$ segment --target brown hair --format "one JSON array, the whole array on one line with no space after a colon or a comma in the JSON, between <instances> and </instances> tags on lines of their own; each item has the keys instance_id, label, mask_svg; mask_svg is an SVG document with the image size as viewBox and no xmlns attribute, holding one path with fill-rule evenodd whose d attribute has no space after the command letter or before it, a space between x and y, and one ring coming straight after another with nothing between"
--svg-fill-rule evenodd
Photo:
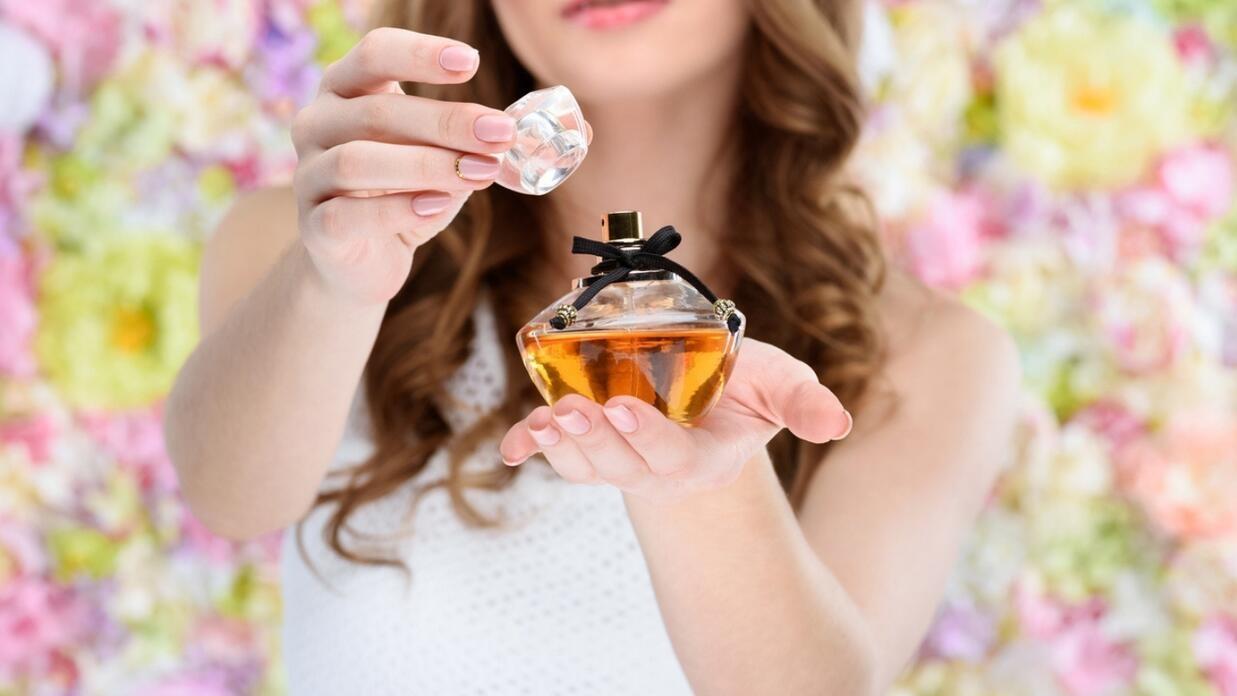
<instances>
[{"instance_id":1,"label":"brown hair","mask_svg":"<svg viewBox=\"0 0 1237 696\"><path fill-rule=\"evenodd\" d=\"M839 171L859 138L863 113L854 60L860 21L858 0L763 0L749 3L753 21L735 123L735 170L762 173L744 180L741 195L730 195L729 225L718 242L723 268L737 279L730 296L747 315L746 335L772 343L815 368L820 379L854 410L884 360L876 297L884 280L885 264L870 207L860 192L844 183ZM520 420L540 400L514 349L505 351L508 390L505 403L463 433L453 434L436 405L446 378L464 361L475 330L469 317L484 286L503 301L493 303L499 336L512 336L524 322L561 293L524 261L546 257L544 234L495 234L496 220L508 229L540 230L546 214L538 199L493 187L473 194L452 225L419 250L410 279L390 304L363 377L374 438L374 456L348 470L344 486L320 493L314 505L337 504L323 530L325 543L351 562L406 567L402 561L345 549L342 538L349 516L359 507L390 494L424 469L431 454L445 446L450 457L447 476L420 487L416 499L432 488L444 487L456 512L470 525L491 526L501 521L481 515L464 494L469 488L503 489L522 469L504 466L495 450L492 470L465 469L462 462L494 428ZM503 106L534 88L534 82L507 45L488 0L378 0L377 25L406 27L467 42L487 57L473 80L461 85L404 84L405 92L436 98ZM826 446L801 442L783 429L768 448L790 503L797 507ZM738 193L734 175L728 185Z\"/></svg>"}]
</instances>

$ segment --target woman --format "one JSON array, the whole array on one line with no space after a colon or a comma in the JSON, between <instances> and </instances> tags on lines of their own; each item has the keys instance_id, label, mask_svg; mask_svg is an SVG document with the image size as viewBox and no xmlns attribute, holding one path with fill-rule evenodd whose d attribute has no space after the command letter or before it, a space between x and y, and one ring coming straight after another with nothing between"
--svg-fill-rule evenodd
<instances>
[{"instance_id":1,"label":"woman","mask_svg":"<svg viewBox=\"0 0 1237 696\"><path fill-rule=\"evenodd\" d=\"M167 435L186 498L210 529L239 540L293 525L310 529L297 553L284 535L285 658L293 693L875 694L892 684L925 631L959 548L1001 463L1016 409L1017 356L1005 334L958 304L885 270L875 230L839 172L858 136L862 118L854 61L858 0L455 0L386 0L377 28L324 73L320 94L292 124L299 162L292 188L257 192L241 199L208 244L202 270L202 342L185 366L168 404ZM681 429L644 403L622 396L600 405L574 395L549 408L538 399L513 349L514 332L596 260L569 254L571 234L590 234L602 212L638 208L653 225L673 223L686 238L672 256L747 313L747 336L722 400L699 428ZM590 122L593 140L586 163L560 189L540 199L490 187L514 126L499 109L532 88L568 84Z\"/></svg>"}]
</instances>

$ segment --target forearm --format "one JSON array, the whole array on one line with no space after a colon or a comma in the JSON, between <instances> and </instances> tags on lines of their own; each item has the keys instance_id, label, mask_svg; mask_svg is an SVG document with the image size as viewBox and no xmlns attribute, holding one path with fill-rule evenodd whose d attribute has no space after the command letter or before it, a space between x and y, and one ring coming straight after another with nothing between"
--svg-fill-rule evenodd
<instances>
[{"instance_id":1,"label":"forearm","mask_svg":"<svg viewBox=\"0 0 1237 696\"><path fill-rule=\"evenodd\" d=\"M647 562L662 613L677 654L694 689L701 694L865 694L873 691L874 657L872 641L864 620L845 590L811 550L780 487L766 452L749 461L734 484L675 503L654 503L625 493L628 510Z\"/></svg>"},{"instance_id":2,"label":"forearm","mask_svg":"<svg viewBox=\"0 0 1237 696\"><path fill-rule=\"evenodd\" d=\"M350 402L380 325L385 305L364 306L336 298L320 282L301 243L293 243L262 282L236 304L225 321L201 343L187 361L167 402L166 439L185 497L198 517L216 532L238 538L255 536L289 524L311 503L344 427Z\"/></svg>"}]
</instances>

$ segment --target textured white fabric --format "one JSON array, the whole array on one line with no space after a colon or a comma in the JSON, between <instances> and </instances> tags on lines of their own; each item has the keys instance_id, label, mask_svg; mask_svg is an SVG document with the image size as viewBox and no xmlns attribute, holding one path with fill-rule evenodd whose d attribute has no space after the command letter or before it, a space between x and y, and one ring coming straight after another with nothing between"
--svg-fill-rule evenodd
<instances>
[{"instance_id":1,"label":"textured white fabric","mask_svg":"<svg viewBox=\"0 0 1237 696\"><path fill-rule=\"evenodd\" d=\"M539 454L505 491L469 493L483 512L504 511L510 521L503 529L471 529L456 517L442 488L426 494L413 517L410 535L376 548L397 553L412 569L410 585L397 569L349 564L320 541L328 510L321 507L308 514L303 535L306 549L330 587L323 585L298 555L294 526L284 532L281 566L284 615L282 646L291 696L355 694L535 694L674 695L691 693L662 622L645 562L619 492L610 486L573 485L559 479ZM469 359L449 381L448 421L457 432L501 401L506 390L500 352L508 343L497 336L487 295L473 312L478 326ZM393 494L354 513L350 526L367 533L391 535L399 530L415 482L440 479L446 469L446 451L438 451L420 475ZM359 391L346 435L340 445L332 470L360 461L372 450ZM468 460L469 467L503 466L497 456L498 432Z\"/></svg>"}]
</instances>

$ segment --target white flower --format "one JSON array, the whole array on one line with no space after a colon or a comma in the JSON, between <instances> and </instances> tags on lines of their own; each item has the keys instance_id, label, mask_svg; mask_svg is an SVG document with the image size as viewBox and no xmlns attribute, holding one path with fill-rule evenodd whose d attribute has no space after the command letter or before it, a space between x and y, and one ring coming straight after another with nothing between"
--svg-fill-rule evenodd
<instances>
[{"instance_id":1,"label":"white flower","mask_svg":"<svg viewBox=\"0 0 1237 696\"><path fill-rule=\"evenodd\" d=\"M24 133L44 111L50 97L54 80L53 63L44 46L22 31L7 23L0 22L0 105L0 132Z\"/></svg>"}]
</instances>

